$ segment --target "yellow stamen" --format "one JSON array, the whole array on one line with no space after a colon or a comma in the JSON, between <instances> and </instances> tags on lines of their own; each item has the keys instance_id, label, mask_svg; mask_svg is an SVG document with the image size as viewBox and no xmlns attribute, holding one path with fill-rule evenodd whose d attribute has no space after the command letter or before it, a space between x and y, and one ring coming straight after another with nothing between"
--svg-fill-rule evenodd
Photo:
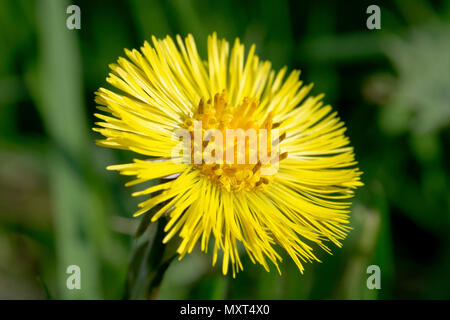
<instances>
[{"instance_id":1,"label":"yellow stamen","mask_svg":"<svg viewBox=\"0 0 450 320\"><path fill-rule=\"evenodd\" d=\"M265 129L267 134L267 152L271 153L271 136L270 131L274 125L272 120L273 116L270 112L262 123L256 120L254 115L259 105L259 100L245 97L240 105L235 107L228 105L227 93L225 89L220 93L216 93L213 99L208 99L206 103L203 97L200 100L198 108L193 117L185 120L184 125L191 133L191 137L194 135L193 128L193 121L200 121L202 125L202 131L203 133L210 129L217 129L222 133L223 141L223 146L214 144L214 138L210 134L204 135L201 147L201 153L210 145L214 148L210 153L215 156L216 148L222 148L223 160L218 163L209 163L193 164L203 175L207 176L219 186L229 191L253 190L265 188L273 178L269 176L264 176L261 172L261 168L267 168L271 166L270 162L262 165L260 160L256 163L250 163L250 156L251 152L255 152L259 155L259 145L253 150L248 136L244 136L245 142L245 164L237 163L238 156L237 141L236 137L230 146L226 141L226 129L241 129L245 131L249 129L254 129L257 134L256 141L259 142L261 129ZM226 157L227 152L234 152L234 163L226 163ZM192 138L191 151L193 160L194 150L200 146L195 146L195 140ZM280 142L286 137L285 133L278 138ZM283 160L288 156L286 151L279 161ZM277 128L281 123L276 123Z\"/></svg>"}]
</instances>

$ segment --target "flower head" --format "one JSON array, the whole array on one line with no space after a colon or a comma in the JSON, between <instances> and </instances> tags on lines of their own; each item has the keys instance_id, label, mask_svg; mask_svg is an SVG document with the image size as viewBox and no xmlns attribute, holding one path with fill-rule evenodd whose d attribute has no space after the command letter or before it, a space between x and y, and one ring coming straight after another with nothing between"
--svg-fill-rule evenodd
<instances>
[{"instance_id":1,"label":"flower head","mask_svg":"<svg viewBox=\"0 0 450 320\"><path fill-rule=\"evenodd\" d=\"M283 248L302 272L304 262L318 260L313 249L314 244L329 252L326 242L331 241L339 247L348 230L349 199L353 196L355 188L362 185L354 156L353 149L344 133L346 129L331 107L321 102L322 96L307 97L312 85L303 86L299 78L300 71L293 71L287 76L286 67L277 72L272 70L270 62L258 60L253 45L245 57L243 46L237 38L231 49L227 40L219 40L215 34L208 37L208 57L206 61L201 59L192 36L163 39L152 38L153 46L146 42L140 50L125 51L128 59L122 58L110 66L112 71L106 81L121 91L115 92L102 88L97 92L96 101L106 114L95 114L102 120L95 129L107 138L98 142L102 146L130 150L142 155L143 160L136 160L132 163L107 167L135 177L128 185L133 185L157 178L159 183L132 195L153 195L140 204L136 216L153 209L152 221L167 217L165 243L177 235L181 240L177 251L181 258L192 251L198 242L204 252L211 246L213 265L217 262L219 252L223 252L222 269L226 275L230 264L234 276L236 272L243 269L238 248L244 248L251 260L269 270L269 260L279 269L278 264L282 259L276 248Z\"/></svg>"}]
</instances>

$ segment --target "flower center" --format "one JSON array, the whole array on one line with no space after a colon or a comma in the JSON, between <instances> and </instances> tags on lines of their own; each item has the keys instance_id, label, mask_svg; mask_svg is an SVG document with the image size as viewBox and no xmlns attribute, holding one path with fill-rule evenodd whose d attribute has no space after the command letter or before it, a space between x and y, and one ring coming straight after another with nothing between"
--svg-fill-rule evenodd
<instances>
[{"instance_id":1,"label":"flower center","mask_svg":"<svg viewBox=\"0 0 450 320\"><path fill-rule=\"evenodd\" d=\"M256 113L259 103L257 99L246 97L238 107L228 105L226 90L214 96L213 101L202 98L194 115L186 119L183 126L188 130L191 136L191 159L194 159L194 166L215 183L228 191L256 190L265 188L272 180L278 168L279 161L287 158L287 152L279 154L279 144L286 136L285 132L279 136L278 131L279 123L273 123L273 117L270 112L264 119L256 119Z\"/></svg>"}]
</instances>

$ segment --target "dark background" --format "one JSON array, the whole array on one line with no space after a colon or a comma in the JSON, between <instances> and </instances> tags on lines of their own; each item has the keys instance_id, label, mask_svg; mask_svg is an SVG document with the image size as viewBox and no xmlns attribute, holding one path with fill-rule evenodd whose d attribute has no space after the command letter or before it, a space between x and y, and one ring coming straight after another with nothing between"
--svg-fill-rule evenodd
<instances>
[{"instance_id":1,"label":"dark background","mask_svg":"<svg viewBox=\"0 0 450 320\"><path fill-rule=\"evenodd\" d=\"M123 48L138 48L153 35L160 36L193 33L201 53L205 57L206 37L214 31L231 42L238 36L247 46L255 42L259 57L273 61L273 68L301 69L304 83L315 82L313 94L326 93L325 102L332 104L346 124L363 176L364 187L358 190L352 210L352 229L342 249L333 248L333 255L319 254L323 263L309 264L303 276L288 258L282 265L283 276L267 272L244 257L244 271L235 278L221 276L220 267L210 267L211 257L197 251L170 266L159 293L161 299L404 299L450 299L450 196L448 188L450 133L450 2L421 0L384 2L340 1L210 1L140 1L75 1L81 9L81 30L67 30L66 24L68 1L52 0L0 0L0 235L0 299L121 298L130 254L139 243L131 237L140 221L131 217L139 200L130 197L132 189L123 186L126 179L104 169L107 165L129 161L134 156L129 152L103 149L94 145L98 135L90 130L94 125L94 91L105 85L108 65L124 54ZM82 290L69 291L66 287L66 267L72 264L80 265L82 274ZM366 9L371 3L381 7L381 30L368 30ZM366 269L373 263L381 268L381 290L368 290Z\"/></svg>"}]
</instances>

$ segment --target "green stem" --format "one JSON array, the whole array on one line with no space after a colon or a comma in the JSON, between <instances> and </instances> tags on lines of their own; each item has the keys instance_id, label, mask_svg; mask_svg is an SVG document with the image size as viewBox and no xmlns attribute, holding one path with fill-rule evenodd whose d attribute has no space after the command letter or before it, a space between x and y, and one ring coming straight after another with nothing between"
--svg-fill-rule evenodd
<instances>
[{"instance_id":1,"label":"green stem","mask_svg":"<svg viewBox=\"0 0 450 320\"><path fill-rule=\"evenodd\" d=\"M165 223L159 220L156 224L156 230L151 236L135 249L129 266L123 299L154 299L156 298L165 273L176 254L171 244L166 245L162 243L165 234L164 229Z\"/></svg>"}]
</instances>

